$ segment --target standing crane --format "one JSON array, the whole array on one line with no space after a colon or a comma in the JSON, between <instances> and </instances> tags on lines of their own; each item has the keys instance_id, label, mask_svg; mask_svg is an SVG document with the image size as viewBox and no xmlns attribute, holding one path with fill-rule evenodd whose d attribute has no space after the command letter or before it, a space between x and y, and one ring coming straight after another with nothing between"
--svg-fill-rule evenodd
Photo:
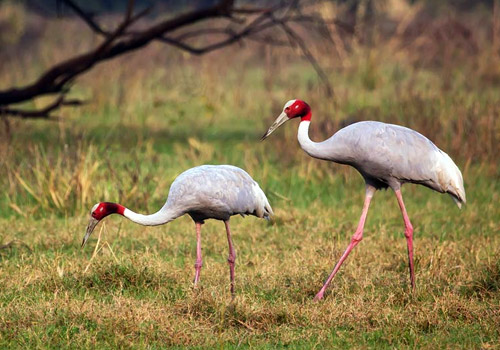
<instances>
[{"instance_id":1,"label":"standing crane","mask_svg":"<svg viewBox=\"0 0 500 350\"><path fill-rule=\"evenodd\" d=\"M366 190L363 210L356 230L350 243L319 292L315 295L315 300L322 300L326 289L353 248L362 240L365 221L371 200L376 190L390 188L395 192L405 225L405 235L407 243L411 288L415 289L415 281L413 259L413 228L404 205L401 190L401 185L409 182L423 185L441 193L448 193L460 208L466 199L461 172L449 156L420 133L405 127L374 121L365 121L352 124L338 131L324 142L314 142L309 137L309 128L312 114L310 106L302 100L289 100L285 105L283 111L263 136L262 141L289 119L301 118L298 130L298 140L302 149L312 157L352 166L359 171L366 183Z\"/></svg>"},{"instance_id":2,"label":"standing crane","mask_svg":"<svg viewBox=\"0 0 500 350\"><path fill-rule=\"evenodd\" d=\"M109 214L119 214L138 224L149 226L153 226L165 224L187 213L195 222L197 241L194 286L196 287L199 280L202 265L201 242L201 227L206 219L215 219L223 221L226 229L229 248L229 255L228 260L230 272L231 293L234 297L234 267L236 255L232 242L229 221L231 216L239 214L243 216L251 215L267 219L274 213L263 191L247 172L237 167L229 165L204 165L189 169L178 176L171 185L166 203L158 212L150 215L139 214L117 203L103 202L97 204L92 208L90 220L82 243L83 247L98 223Z\"/></svg>"}]
</instances>

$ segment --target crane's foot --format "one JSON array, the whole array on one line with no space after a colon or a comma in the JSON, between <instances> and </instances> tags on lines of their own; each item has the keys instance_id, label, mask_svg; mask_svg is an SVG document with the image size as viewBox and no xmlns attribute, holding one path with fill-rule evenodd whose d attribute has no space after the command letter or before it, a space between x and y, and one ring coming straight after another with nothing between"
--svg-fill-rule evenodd
<instances>
[{"instance_id":1,"label":"crane's foot","mask_svg":"<svg viewBox=\"0 0 500 350\"><path fill-rule=\"evenodd\" d=\"M322 300L324 296L324 291L322 288L316 295L313 300L313 301L318 302Z\"/></svg>"},{"instance_id":2,"label":"crane's foot","mask_svg":"<svg viewBox=\"0 0 500 350\"><path fill-rule=\"evenodd\" d=\"M201 261L197 261L195 264L195 275L193 283L194 283L194 288L196 288L200 279L201 270L202 266L202 262Z\"/></svg>"},{"instance_id":3,"label":"crane's foot","mask_svg":"<svg viewBox=\"0 0 500 350\"><path fill-rule=\"evenodd\" d=\"M318 294L313 298L314 303L315 302L320 302L323 298L323 296Z\"/></svg>"}]
</instances>

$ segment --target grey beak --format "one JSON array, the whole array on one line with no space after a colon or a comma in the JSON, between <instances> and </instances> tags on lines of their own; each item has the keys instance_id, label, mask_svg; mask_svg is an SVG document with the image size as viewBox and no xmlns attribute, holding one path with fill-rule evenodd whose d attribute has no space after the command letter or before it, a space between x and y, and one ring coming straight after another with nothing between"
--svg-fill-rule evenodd
<instances>
[{"instance_id":1,"label":"grey beak","mask_svg":"<svg viewBox=\"0 0 500 350\"><path fill-rule=\"evenodd\" d=\"M272 132L278 128L287 121L289 120L288 115L287 117L286 113L282 112L274 122L263 136L262 135L261 141L262 141L269 136Z\"/></svg>"},{"instance_id":2,"label":"grey beak","mask_svg":"<svg viewBox=\"0 0 500 350\"><path fill-rule=\"evenodd\" d=\"M83 248L85 246L86 242L94 230L96 226L99 222L100 221L96 219L92 217L91 217L88 224L86 231L86 233L83 239L81 247Z\"/></svg>"}]
</instances>

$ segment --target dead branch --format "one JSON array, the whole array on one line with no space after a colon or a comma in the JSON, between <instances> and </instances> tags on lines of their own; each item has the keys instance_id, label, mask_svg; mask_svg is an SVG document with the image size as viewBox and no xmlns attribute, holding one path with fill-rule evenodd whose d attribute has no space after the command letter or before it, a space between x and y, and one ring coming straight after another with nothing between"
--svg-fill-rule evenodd
<instances>
[{"instance_id":1,"label":"dead branch","mask_svg":"<svg viewBox=\"0 0 500 350\"><path fill-rule=\"evenodd\" d=\"M80 75L100 63L128 52L142 48L152 41L160 41L196 55L201 55L228 46L246 39L265 42L272 45L284 45L284 41L269 35L263 36L257 34L273 27L281 27L288 37L290 42L299 46L305 56L313 66L327 88L328 93L332 95L333 91L325 74L305 43L296 32L292 30L288 23L303 21L318 22L318 18L303 15L300 9L300 2L297 0L289 2L283 1L272 8L234 7L233 0L221 0L213 6L194 10L160 22L140 30L132 30L133 25L150 12L151 7L134 14L134 0L129 0L127 10L122 20L114 30L105 30L92 15L86 12L72 0L59 0L70 8L91 30L103 37L103 41L93 50L76 56L54 65L32 83L21 87L11 88L0 92L0 115L27 118L50 118L53 111L63 105L79 105L78 101L67 101L64 97L69 89L69 84ZM54 102L39 110L27 110L9 107L10 105L27 101L50 93L58 95ZM173 35L169 33L214 18L227 18L238 28L209 27L185 31L181 34ZM219 40L203 46L196 46L192 43L195 38L208 36L224 36Z\"/></svg>"},{"instance_id":2,"label":"dead branch","mask_svg":"<svg viewBox=\"0 0 500 350\"><path fill-rule=\"evenodd\" d=\"M196 48L185 43L182 39L184 35L176 38L161 37L161 40L165 42L187 51L193 54L200 55L232 44L242 39L243 38L259 32L274 25L271 21L266 21L269 17L268 12L264 12L245 27L239 33L226 33L230 36L225 39L203 47ZM196 33L192 32L193 33L186 33L191 37L197 36L203 34L200 32Z\"/></svg>"},{"instance_id":3,"label":"dead branch","mask_svg":"<svg viewBox=\"0 0 500 350\"><path fill-rule=\"evenodd\" d=\"M303 39L291 28L287 24L287 23L275 18L272 20L279 24L289 37L292 43L295 43L301 50L304 56L311 64L322 81L326 89L327 94L330 98L334 96L334 92L333 88L330 83L326 74L323 70L321 66L317 61L312 53L311 53Z\"/></svg>"},{"instance_id":4,"label":"dead branch","mask_svg":"<svg viewBox=\"0 0 500 350\"><path fill-rule=\"evenodd\" d=\"M93 16L86 12L77 5L74 1L70 0L61 0L59 1L67 5L70 9L74 11L76 15L82 19L90 28L91 29L96 32L105 35L109 34L108 33L102 29L102 28L93 18Z\"/></svg>"},{"instance_id":5,"label":"dead branch","mask_svg":"<svg viewBox=\"0 0 500 350\"><path fill-rule=\"evenodd\" d=\"M0 106L0 115L3 116L7 115L12 116L23 118L54 118L51 112L57 109L61 106L79 106L85 103L84 102L76 99L66 100L64 95L61 95L53 102L48 105L44 108L37 110L29 110L10 108Z\"/></svg>"}]
</instances>

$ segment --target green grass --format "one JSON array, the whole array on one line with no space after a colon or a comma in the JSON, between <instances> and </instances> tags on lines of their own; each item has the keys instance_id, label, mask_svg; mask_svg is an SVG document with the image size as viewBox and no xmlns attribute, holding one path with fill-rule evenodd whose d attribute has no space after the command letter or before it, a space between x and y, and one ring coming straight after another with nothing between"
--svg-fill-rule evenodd
<instances>
[{"instance_id":1,"label":"green grass","mask_svg":"<svg viewBox=\"0 0 500 350\"><path fill-rule=\"evenodd\" d=\"M118 218L109 218L103 226L100 252L91 260L95 238L83 252L79 247L85 224L85 219L28 219L21 223L14 219L1 219L1 233L6 240L15 238L29 245L30 250L20 244L1 252L1 347L89 347L132 347L177 345L210 346L265 348L282 346L290 348L339 347L434 347L437 343L447 347L471 348L495 344L498 338L498 280L499 239L492 219L476 220L473 224L463 217L471 216L455 208L446 210L451 203L433 204L426 210L413 210L416 229L416 265L418 286L414 295L408 292L405 247L401 223L396 221L395 206L382 194L375 203L370 219L385 218L368 222L364 240L354 252L327 294L324 303L313 303L312 298L348 241L355 215L341 210L333 202L332 209L317 203L304 210L278 208L276 222L271 224L252 218L232 220L237 250L237 297L232 303L229 293L226 244L222 224L208 221L202 231L204 260L201 288L193 292L194 226L188 218L182 218L164 227L143 228ZM481 207L484 217L489 217L494 209L492 204ZM443 217L435 223L431 213L438 210L443 210ZM446 233L442 238L434 231Z\"/></svg>"},{"instance_id":2,"label":"green grass","mask_svg":"<svg viewBox=\"0 0 500 350\"><path fill-rule=\"evenodd\" d=\"M498 263L500 254L498 195L500 184L487 173L483 164L473 163L464 170L469 202L461 212L448 197L412 184L404 187L407 206L415 227L417 291L409 293L403 225L395 198L390 191L377 192L369 214L363 242L357 247L327 292L325 302L315 303L311 301L346 245L357 221L363 200L363 180L354 170L310 159L299 150L293 135L282 131L265 143L257 143L255 130L242 131L242 136L187 136L182 125L161 132L115 125L111 130L90 127L79 141L70 144L70 136L54 143L49 142L54 132L50 123L27 126L39 131L37 142L22 140L37 133L31 130L14 133L12 142L27 142L26 148L17 148L8 155L21 161L6 171L17 172L42 200L36 200L13 178L5 186L17 189L2 201L4 209L0 225L0 236L4 243L15 241L9 248L0 249L0 348L194 348L254 349L389 348L485 348L498 346L500 324ZM231 163L245 168L263 185L277 214L273 224L252 217L232 219L237 258L235 302L230 302L226 243L222 223L209 220L202 230L204 265L200 290L192 290L195 247L194 224L185 216L165 226L144 228L119 217L109 217L100 226L84 251L79 248L91 204L101 200L119 201L139 211L152 212L162 205L171 182L181 170L203 163ZM64 207L56 206L46 185L51 174L58 175L62 182L78 178ZM92 259L92 252L102 227L101 250ZM62 197L66 188L56 181L52 191ZM18 214L9 204L14 204L22 211ZM31 149L31 157L20 156ZM117 109L109 118L120 115Z\"/></svg>"},{"instance_id":3,"label":"green grass","mask_svg":"<svg viewBox=\"0 0 500 350\"><path fill-rule=\"evenodd\" d=\"M0 136L0 245L9 244L0 249L0 348L100 348L247 349L440 348L487 349L499 347L500 327L500 209L500 169L498 161L500 85L475 72L487 53L479 52L477 60L443 68L416 66L385 51L383 45L378 51L352 50L348 65L327 71L336 91L336 98L326 98L311 67L293 60L266 71L263 60L237 48L196 59L186 59L175 53L163 53L154 48L144 51L159 59L176 61L175 70L159 65L144 65L145 69L135 69L142 54L107 63L76 82L71 94L90 99L88 106L62 110L62 121L11 121L12 134ZM464 174L468 203L460 211L449 197L412 184L402 188L415 231L417 290L409 293L404 225L392 191L377 192L369 212L364 238L334 280L322 303L311 301L348 243L360 214L364 194L362 177L351 168L312 159L298 148L295 122L290 122L264 142L257 141L288 99L298 97L307 100L313 108L312 139L325 139L347 121L371 119L404 124L425 134L454 158ZM172 180L185 169L207 163L236 165L248 170L265 191L276 213L274 222L237 217L231 220L237 254L236 273L236 300L230 301L227 244L222 223L210 220L203 226L202 239L204 262L200 289L193 290L195 243L194 225L187 215L163 227L143 228L116 216L102 222L83 251L80 246L91 206L98 201L117 201L139 212L154 212L164 203ZM42 68L39 63L20 75L34 75ZM3 85L18 79L6 70ZM331 63L327 55L319 58L326 67ZM59 53L48 50L46 60ZM92 254L100 234L99 250Z\"/></svg>"}]
</instances>

